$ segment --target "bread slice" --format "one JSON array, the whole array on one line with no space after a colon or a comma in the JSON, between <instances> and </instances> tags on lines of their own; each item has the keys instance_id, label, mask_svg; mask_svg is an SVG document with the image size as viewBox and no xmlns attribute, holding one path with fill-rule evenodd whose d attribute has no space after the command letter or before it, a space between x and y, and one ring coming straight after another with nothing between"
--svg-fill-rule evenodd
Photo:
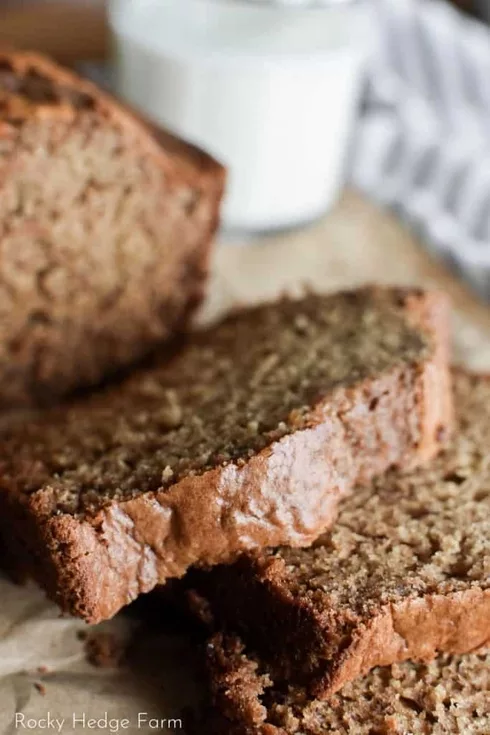
<instances>
[{"instance_id":1,"label":"bread slice","mask_svg":"<svg viewBox=\"0 0 490 735\"><path fill-rule=\"evenodd\" d=\"M307 550L284 548L254 557L245 557L230 568L220 567L191 581L203 598L206 616L213 614L221 626L236 632L269 663L276 681L299 683L314 697L328 698L348 682L366 674L372 668L406 660L429 661L440 652L454 654L468 653L490 642L490 454L487 441L490 436L490 378L458 373L455 377L457 433L448 448L428 466L411 472L390 473L368 487L358 488L342 505L335 527Z\"/></svg>"},{"instance_id":2,"label":"bread slice","mask_svg":"<svg viewBox=\"0 0 490 735\"><path fill-rule=\"evenodd\" d=\"M190 313L202 297L212 236L216 228L224 180L223 168L203 152L148 126L90 83L36 54L0 52L0 407L49 400L83 384L95 384L108 373L125 366L183 327Z\"/></svg>"},{"instance_id":3,"label":"bread slice","mask_svg":"<svg viewBox=\"0 0 490 735\"><path fill-rule=\"evenodd\" d=\"M459 657L444 655L429 663L404 662L372 670L366 677L347 684L327 701L308 699L300 688L278 686L259 658L245 651L243 644L238 638L217 636L211 640L207 648L210 683L214 707L196 731L201 735L325 735L329 733L341 735L487 735L490 731L490 653L482 653Z\"/></svg>"},{"instance_id":4,"label":"bread slice","mask_svg":"<svg viewBox=\"0 0 490 735\"><path fill-rule=\"evenodd\" d=\"M113 388L45 414L38 420L13 428L3 441L0 462L0 522L27 573L36 578L65 610L94 622L108 617L137 596L169 578L181 576L191 565L230 562L241 552L280 544L309 545L335 518L337 501L358 482L365 482L391 465L405 465L425 460L437 451L451 424L451 396L447 363L447 303L441 295L413 289L370 289L330 296L310 295L299 301L284 301L239 312L208 331L195 335L170 362L162 361Z\"/></svg>"}]
</instances>

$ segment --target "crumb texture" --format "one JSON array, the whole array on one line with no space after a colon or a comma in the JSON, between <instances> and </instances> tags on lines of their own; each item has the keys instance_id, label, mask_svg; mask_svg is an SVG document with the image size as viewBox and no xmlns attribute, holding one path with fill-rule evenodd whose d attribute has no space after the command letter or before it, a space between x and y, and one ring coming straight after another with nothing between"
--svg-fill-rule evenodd
<instances>
[{"instance_id":1,"label":"crumb texture","mask_svg":"<svg viewBox=\"0 0 490 735\"><path fill-rule=\"evenodd\" d=\"M37 55L0 52L0 407L46 402L81 385L95 385L108 374L148 353L151 348L180 330L203 293L210 242L218 221L218 209L223 186L223 173L218 164L192 148L172 143L164 133L159 137L89 83Z\"/></svg>"},{"instance_id":2,"label":"crumb texture","mask_svg":"<svg viewBox=\"0 0 490 735\"><path fill-rule=\"evenodd\" d=\"M328 696L348 681L378 665L389 664L410 658L429 660L438 653L466 653L490 642L490 457L487 446L490 433L490 380L458 372L455 376L457 426L455 436L441 454L428 465L412 471L394 471L364 487L360 487L343 501L334 528L306 549L281 548L258 557L244 557L235 565L197 574L194 583L220 625L238 631L272 663L276 679L294 679L319 696Z\"/></svg>"},{"instance_id":3,"label":"crumb texture","mask_svg":"<svg viewBox=\"0 0 490 735\"><path fill-rule=\"evenodd\" d=\"M138 373L117 387L56 410L11 432L3 441L1 472L2 489L27 495L46 488L54 511L75 514L93 511L105 503L168 487L180 479L232 461L239 465L277 439L311 424L314 408L339 385L346 388L394 369L400 365L422 364L430 354L429 341L422 330L411 327L403 310L404 292L368 290L331 296L311 295L298 302L286 301L237 313L209 331L196 335L174 359Z\"/></svg>"},{"instance_id":4,"label":"crumb texture","mask_svg":"<svg viewBox=\"0 0 490 735\"><path fill-rule=\"evenodd\" d=\"M490 428L490 382L460 375L456 381L456 402L459 419L455 439L428 467L411 472L393 472L356 492L344 502L338 523L330 533L320 539L308 550L281 549L276 556L284 562L286 575L294 582L295 593L312 598L317 594L323 608L337 611L347 626L358 624L361 619L368 619L382 607L410 597L435 594L448 595L466 590L474 585L481 589L490 589L490 457L487 444Z\"/></svg>"},{"instance_id":5,"label":"crumb texture","mask_svg":"<svg viewBox=\"0 0 490 735\"><path fill-rule=\"evenodd\" d=\"M490 731L490 654L484 653L458 657L444 655L429 663L408 662L374 669L366 677L350 683L326 702L307 698L303 691L293 687L278 687L269 674L265 665L252 654L247 654L239 639L216 636L208 646L209 675L214 706L208 732L232 735L323 735L330 732L342 735L485 735Z\"/></svg>"},{"instance_id":6,"label":"crumb texture","mask_svg":"<svg viewBox=\"0 0 490 735\"><path fill-rule=\"evenodd\" d=\"M484 735L490 731L490 656L483 654L464 657L453 657L443 656L428 664L416 663L396 664L390 667L376 669L365 679L349 684L328 703L314 702L301 712L299 731L304 731L306 735L321 735L330 731L337 732L341 735L374 735L405 735L409 733L416 735L445 735L449 733L464 735ZM272 707L271 717L287 727L287 718L282 720L286 710L279 705Z\"/></svg>"}]
</instances>

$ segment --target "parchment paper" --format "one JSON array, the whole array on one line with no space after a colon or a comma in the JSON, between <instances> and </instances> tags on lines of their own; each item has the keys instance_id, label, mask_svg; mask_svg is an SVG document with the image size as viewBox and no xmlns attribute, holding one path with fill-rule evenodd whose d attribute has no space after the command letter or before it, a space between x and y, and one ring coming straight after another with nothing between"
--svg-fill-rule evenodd
<instances>
[{"instance_id":1,"label":"parchment paper","mask_svg":"<svg viewBox=\"0 0 490 735\"><path fill-rule=\"evenodd\" d=\"M34 587L17 587L0 577L0 735L20 733L123 733L147 735L157 732L185 732L186 715L181 715L181 708L193 704L199 695L194 647L183 638L154 630L136 638L139 647L128 666L113 670L96 669L86 662L83 643L77 634L88 627L79 621L60 617L56 608ZM479 302L439 264L431 259L415 241L393 218L380 212L353 193L348 193L334 213L321 222L301 231L264 238L245 243L238 237L219 244L214 254L210 295L200 321L208 321L238 303L254 302L273 297L284 291L297 292L307 286L325 291L366 282L406 284L421 283L440 286L452 296L455 307L454 327L455 358L479 370L490 370L490 308ZM104 626L122 640L129 636L135 623L121 615ZM175 718L168 728L159 721Z\"/></svg>"}]
</instances>

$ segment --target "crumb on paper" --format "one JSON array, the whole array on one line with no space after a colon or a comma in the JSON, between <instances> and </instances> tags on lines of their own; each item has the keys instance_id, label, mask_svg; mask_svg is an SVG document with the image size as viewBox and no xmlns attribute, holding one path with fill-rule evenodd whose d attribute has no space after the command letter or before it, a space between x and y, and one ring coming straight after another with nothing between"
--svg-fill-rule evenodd
<instances>
[{"instance_id":1,"label":"crumb on paper","mask_svg":"<svg viewBox=\"0 0 490 735\"><path fill-rule=\"evenodd\" d=\"M42 683L38 682L34 682L34 686L37 691L43 696L47 695L46 694L46 688Z\"/></svg>"},{"instance_id":2,"label":"crumb on paper","mask_svg":"<svg viewBox=\"0 0 490 735\"><path fill-rule=\"evenodd\" d=\"M127 645L113 634L105 632L95 632L85 637L85 650L87 661L94 666L101 668L117 668L122 665L126 657L127 649Z\"/></svg>"}]
</instances>

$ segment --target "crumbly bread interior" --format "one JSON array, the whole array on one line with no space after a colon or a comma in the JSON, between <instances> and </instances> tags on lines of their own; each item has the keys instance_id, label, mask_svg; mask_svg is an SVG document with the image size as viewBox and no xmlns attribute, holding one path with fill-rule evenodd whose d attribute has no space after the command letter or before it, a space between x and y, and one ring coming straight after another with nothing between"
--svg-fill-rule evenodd
<instances>
[{"instance_id":1,"label":"crumbly bread interior","mask_svg":"<svg viewBox=\"0 0 490 735\"><path fill-rule=\"evenodd\" d=\"M157 342L171 335L185 317L191 301L200 298L206 267L205 247L215 214L206 197L178 169L162 152L150 134L109 114L83 86L68 82L63 71L59 81L31 65L0 54L0 404L15 405L35 400L44 402L81 384L94 384L116 368L130 363Z\"/></svg>"},{"instance_id":2,"label":"crumbly bread interior","mask_svg":"<svg viewBox=\"0 0 490 735\"><path fill-rule=\"evenodd\" d=\"M490 379L458 372L454 374L457 432L439 456L424 467L409 471L392 471L365 487L360 487L342 502L339 517L332 529L307 549L280 548L255 557L246 555L233 566L216 567L208 573L198 572L191 582L220 626L240 633L248 645L258 650L269 662L277 680L294 681L318 695L326 696L344 683L375 666L409 658L431 659L437 651L461 654L490 641L490 623L485 625L490 607L490 454L487 447L490 434Z\"/></svg>"},{"instance_id":3,"label":"crumbly bread interior","mask_svg":"<svg viewBox=\"0 0 490 735\"><path fill-rule=\"evenodd\" d=\"M341 734L371 735L375 732L400 735L411 733L415 735L443 735L449 733L459 733L463 735L485 734L490 732L490 654L473 654L466 657L455 657L443 656L430 663L406 663L375 669L365 678L349 684L327 704L316 702L302 711L300 730L305 731L305 735L323 735L329 731ZM275 705L271 714L279 723L285 714L280 705Z\"/></svg>"},{"instance_id":4,"label":"crumbly bread interior","mask_svg":"<svg viewBox=\"0 0 490 735\"><path fill-rule=\"evenodd\" d=\"M490 654L482 652L459 657L444 655L429 663L406 662L374 669L365 677L350 683L327 701L312 700L305 697L304 691L290 687L277 687L264 666L254 655L246 653L239 639L216 636L210 644L208 650L209 673L213 695L220 712L213 712L209 725L209 733L233 735L324 735L329 732L341 735L486 735L490 730Z\"/></svg>"},{"instance_id":5,"label":"crumbly bread interior","mask_svg":"<svg viewBox=\"0 0 490 735\"><path fill-rule=\"evenodd\" d=\"M242 463L278 438L309 425L314 407L337 386L349 387L367 377L376 376L401 364L422 361L431 353L430 339L418 328L412 328L402 307L410 292L369 289L330 296L310 295L298 302L289 300L240 312L211 329L195 336L170 362L165 361L126 380L122 385L53 411L12 431L3 441L1 469L2 487L17 493L30 493L49 486L53 499L53 512L82 513L96 509L107 502L166 487L181 478L232 462Z\"/></svg>"},{"instance_id":6,"label":"crumbly bread interior","mask_svg":"<svg viewBox=\"0 0 490 735\"><path fill-rule=\"evenodd\" d=\"M330 533L318 540L311 549L280 549L276 555L284 561L286 572L294 582L295 590L305 596L313 596L320 591L322 607L336 611L347 629L358 624L360 618L369 617L386 604L398 603L402 598L432 594L446 595L466 590L473 585L486 589L490 588L490 456L487 443L490 427L490 382L459 374L455 381L458 422L456 437L429 466L412 472L394 472L376 480L370 487L360 488L344 502L338 522Z\"/></svg>"}]
</instances>

